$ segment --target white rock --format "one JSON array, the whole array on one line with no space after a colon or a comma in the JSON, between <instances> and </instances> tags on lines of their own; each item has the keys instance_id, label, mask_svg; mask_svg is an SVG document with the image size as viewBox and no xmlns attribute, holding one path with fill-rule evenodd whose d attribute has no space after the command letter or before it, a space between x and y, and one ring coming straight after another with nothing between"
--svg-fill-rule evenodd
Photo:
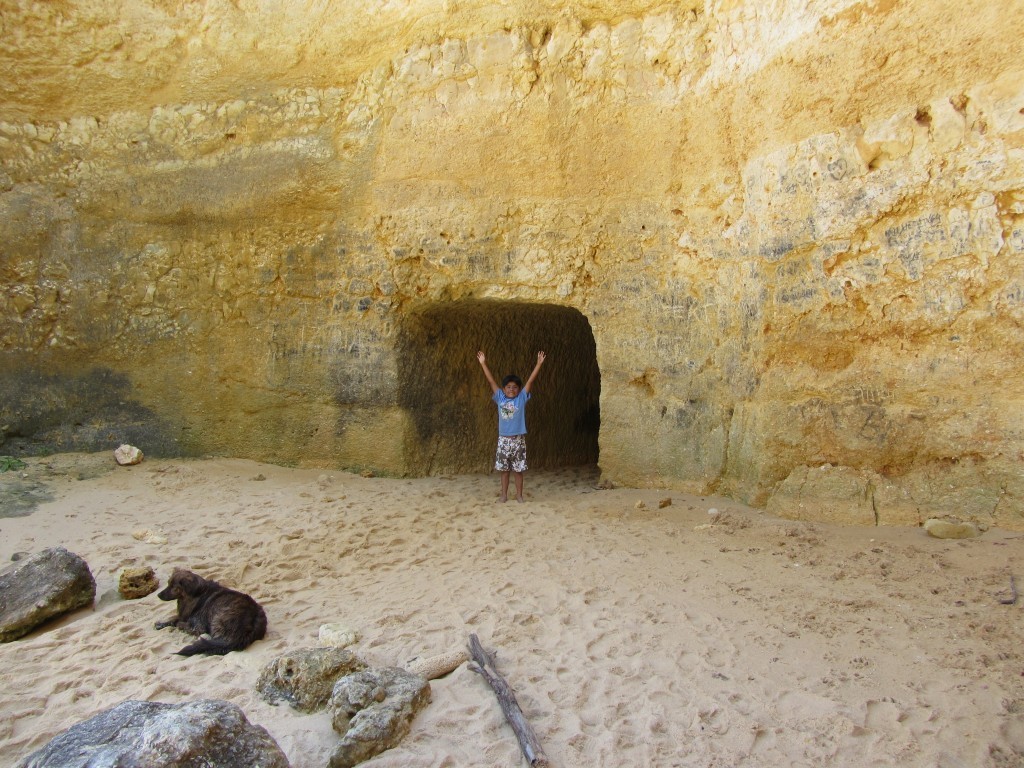
<instances>
[{"instance_id":1,"label":"white rock","mask_svg":"<svg viewBox=\"0 0 1024 768\"><path fill-rule=\"evenodd\" d=\"M357 631L338 623L323 624L319 629L318 642L319 646L325 646L346 647L354 644L359 641L360 636Z\"/></svg>"},{"instance_id":2,"label":"white rock","mask_svg":"<svg viewBox=\"0 0 1024 768\"><path fill-rule=\"evenodd\" d=\"M127 444L123 444L114 451L115 459L119 465L133 465L138 464L143 460L144 456L142 451L136 447Z\"/></svg>"},{"instance_id":3,"label":"white rock","mask_svg":"<svg viewBox=\"0 0 1024 768\"><path fill-rule=\"evenodd\" d=\"M152 544L165 544L169 541L163 531L154 531L150 529L140 529L133 531L132 536L137 540Z\"/></svg>"}]
</instances>

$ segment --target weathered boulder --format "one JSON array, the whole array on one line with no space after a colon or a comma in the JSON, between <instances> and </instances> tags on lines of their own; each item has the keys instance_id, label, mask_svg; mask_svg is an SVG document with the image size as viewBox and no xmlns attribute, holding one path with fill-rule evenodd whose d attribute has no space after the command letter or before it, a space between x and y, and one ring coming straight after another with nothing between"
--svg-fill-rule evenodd
<instances>
[{"instance_id":1,"label":"weathered boulder","mask_svg":"<svg viewBox=\"0 0 1024 768\"><path fill-rule=\"evenodd\" d=\"M289 761L266 729L250 723L237 705L217 700L201 700L178 704L138 701L126 701L70 728L18 763L16 768L83 768L97 766L187 768L288 768Z\"/></svg>"},{"instance_id":2,"label":"weathered boulder","mask_svg":"<svg viewBox=\"0 0 1024 768\"><path fill-rule=\"evenodd\" d=\"M330 761L331 768L347 768L394 747L408 734L413 717L430 702L430 684L423 678L402 669L389 667L368 669L342 678L335 684L330 703L333 727L342 737L342 741L333 754Z\"/></svg>"},{"instance_id":3,"label":"weathered boulder","mask_svg":"<svg viewBox=\"0 0 1024 768\"><path fill-rule=\"evenodd\" d=\"M156 591L159 586L159 581L152 567L141 567L137 568L124 568L120 575L118 589L120 596L124 599L136 599L144 597Z\"/></svg>"},{"instance_id":4,"label":"weathered boulder","mask_svg":"<svg viewBox=\"0 0 1024 768\"><path fill-rule=\"evenodd\" d=\"M96 589L95 581L85 560L60 546L42 551L22 560L0 572L0 642L8 642L24 636L47 620L84 606L91 605L95 597Z\"/></svg>"},{"instance_id":5,"label":"weathered boulder","mask_svg":"<svg viewBox=\"0 0 1024 768\"><path fill-rule=\"evenodd\" d=\"M350 651L337 647L323 647L302 649L281 656L273 660L264 667L257 682L257 691L263 699L272 704L287 700L295 709L304 712L313 712L323 709L330 699L334 685L342 677L365 669L367 665Z\"/></svg>"}]
</instances>

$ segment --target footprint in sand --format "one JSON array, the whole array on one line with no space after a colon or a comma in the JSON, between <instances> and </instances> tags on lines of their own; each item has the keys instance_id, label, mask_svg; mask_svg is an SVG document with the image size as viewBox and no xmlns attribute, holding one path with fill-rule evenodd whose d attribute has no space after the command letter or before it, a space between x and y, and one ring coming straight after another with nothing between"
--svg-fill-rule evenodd
<instances>
[{"instance_id":1,"label":"footprint in sand","mask_svg":"<svg viewBox=\"0 0 1024 768\"><path fill-rule=\"evenodd\" d=\"M777 741L776 737L777 729L770 729L759 725L754 727L753 732L753 739L748 751L751 756L762 755L775 747Z\"/></svg>"},{"instance_id":2,"label":"footprint in sand","mask_svg":"<svg viewBox=\"0 0 1024 768\"><path fill-rule=\"evenodd\" d=\"M863 728L871 730L891 730L899 727L905 717L904 712L894 701L886 699L867 701L866 712Z\"/></svg>"}]
</instances>

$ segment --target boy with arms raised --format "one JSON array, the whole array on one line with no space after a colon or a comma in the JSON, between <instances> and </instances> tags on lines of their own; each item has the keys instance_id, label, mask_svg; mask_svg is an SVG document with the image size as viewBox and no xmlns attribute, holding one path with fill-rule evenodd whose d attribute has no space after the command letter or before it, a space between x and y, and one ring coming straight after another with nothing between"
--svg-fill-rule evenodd
<instances>
[{"instance_id":1,"label":"boy with arms raised","mask_svg":"<svg viewBox=\"0 0 1024 768\"><path fill-rule=\"evenodd\" d=\"M510 374L503 379L501 387L497 384L486 363L485 353L479 350L477 357L492 391L492 398L498 406L498 443L494 468L501 473L501 502L507 502L510 473L514 475L517 502L523 503L523 473L527 470L526 451L525 405L530 398L531 387L546 357L543 351L537 352L537 362L525 385L515 374Z\"/></svg>"}]
</instances>

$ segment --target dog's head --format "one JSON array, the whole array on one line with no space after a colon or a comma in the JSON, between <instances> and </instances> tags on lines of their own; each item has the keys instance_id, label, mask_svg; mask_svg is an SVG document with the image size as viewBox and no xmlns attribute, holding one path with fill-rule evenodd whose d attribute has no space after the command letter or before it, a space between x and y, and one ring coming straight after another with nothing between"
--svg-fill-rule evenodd
<instances>
[{"instance_id":1,"label":"dog's head","mask_svg":"<svg viewBox=\"0 0 1024 768\"><path fill-rule=\"evenodd\" d=\"M160 599L166 601L192 596L199 592L205 582L203 578L192 572L179 568L175 568L165 588L157 594Z\"/></svg>"}]
</instances>

